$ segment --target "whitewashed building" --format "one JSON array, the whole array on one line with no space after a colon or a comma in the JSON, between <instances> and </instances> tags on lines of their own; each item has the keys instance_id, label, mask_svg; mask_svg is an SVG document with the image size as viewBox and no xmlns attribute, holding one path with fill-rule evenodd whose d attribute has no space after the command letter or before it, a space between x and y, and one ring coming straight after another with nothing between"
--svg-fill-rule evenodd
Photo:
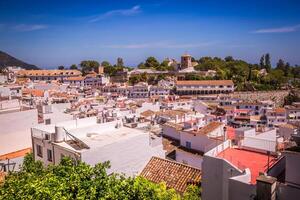
<instances>
[{"instance_id":1,"label":"whitewashed building","mask_svg":"<svg viewBox=\"0 0 300 200\"><path fill-rule=\"evenodd\" d=\"M159 138L137 129L128 128L123 126L121 121L115 121L98 124L95 116L90 118L78 119L50 125L39 125L31 129L32 135L33 154L35 160L41 160L45 165L52 164L58 164L64 156L68 156L76 160L80 160L92 165L94 165L100 162L110 161L111 167L108 171L108 173L123 173L128 176L138 175L153 155L154 156L163 157L165 153L162 148L161 144L154 141Z\"/></svg>"}]
</instances>

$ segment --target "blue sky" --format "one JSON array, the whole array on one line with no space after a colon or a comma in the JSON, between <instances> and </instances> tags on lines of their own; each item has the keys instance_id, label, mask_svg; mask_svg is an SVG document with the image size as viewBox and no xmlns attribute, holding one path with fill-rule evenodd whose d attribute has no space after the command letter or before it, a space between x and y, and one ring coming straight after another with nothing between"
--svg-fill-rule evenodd
<instances>
[{"instance_id":1,"label":"blue sky","mask_svg":"<svg viewBox=\"0 0 300 200\"><path fill-rule=\"evenodd\" d=\"M42 67L77 64L82 60L89 59L100 61L107 60L114 64L117 57L122 57L127 65L134 66L149 56L154 56L161 60L168 56L179 60L181 54L186 52L191 54L197 59L203 56L215 56L224 57L230 54L236 58L244 59L252 63L257 63L262 54L269 52L274 65L280 57L292 64L300 64L300 1L279 0L267 1L260 0L244 1L183 0L139 1L113 0L107 1L101 0L63 1L47 0L31 1L0 0L0 49L12 55L25 61Z\"/></svg>"}]
</instances>

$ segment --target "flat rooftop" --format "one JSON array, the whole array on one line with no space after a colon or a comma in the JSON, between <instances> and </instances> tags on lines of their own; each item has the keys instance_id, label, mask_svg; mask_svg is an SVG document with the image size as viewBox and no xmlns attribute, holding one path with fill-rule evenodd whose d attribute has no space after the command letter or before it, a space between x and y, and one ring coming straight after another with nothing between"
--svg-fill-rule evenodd
<instances>
[{"instance_id":1,"label":"flat rooftop","mask_svg":"<svg viewBox=\"0 0 300 200\"><path fill-rule=\"evenodd\" d=\"M247 168L249 168L251 172L251 184L256 184L256 179L259 175L259 172L266 172L268 168L268 155L261 153L241 149L233 148L227 148L227 149L218 154L217 157L225 159L232 164L238 168L238 169L243 170ZM270 160L269 167L270 167L276 162L275 157L270 155L270 157L269 162Z\"/></svg>"}]
</instances>

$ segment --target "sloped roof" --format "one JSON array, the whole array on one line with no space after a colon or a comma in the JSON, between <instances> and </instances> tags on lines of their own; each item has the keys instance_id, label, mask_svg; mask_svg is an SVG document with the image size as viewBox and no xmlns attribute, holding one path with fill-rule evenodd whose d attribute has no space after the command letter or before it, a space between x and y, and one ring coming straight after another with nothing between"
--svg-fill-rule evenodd
<instances>
[{"instance_id":1,"label":"sloped roof","mask_svg":"<svg viewBox=\"0 0 300 200\"><path fill-rule=\"evenodd\" d=\"M81 75L81 72L77 70L21 70L17 72L18 77L19 76L62 76L60 75L69 76L74 76Z\"/></svg>"},{"instance_id":2,"label":"sloped roof","mask_svg":"<svg viewBox=\"0 0 300 200\"><path fill-rule=\"evenodd\" d=\"M147 110L139 114L145 117L149 117L154 115L155 113L155 112L151 110Z\"/></svg>"},{"instance_id":3,"label":"sloped roof","mask_svg":"<svg viewBox=\"0 0 300 200\"><path fill-rule=\"evenodd\" d=\"M176 85L234 85L233 81L231 80L190 80L186 81L176 81Z\"/></svg>"},{"instance_id":4,"label":"sloped roof","mask_svg":"<svg viewBox=\"0 0 300 200\"><path fill-rule=\"evenodd\" d=\"M206 135L218 128L223 125L224 125L224 123L215 121L211 122L208 124L204 126L200 129L196 131L191 131L191 133L198 134L202 134Z\"/></svg>"},{"instance_id":5,"label":"sloped roof","mask_svg":"<svg viewBox=\"0 0 300 200\"><path fill-rule=\"evenodd\" d=\"M71 81L82 81L86 78L85 77L79 76L77 77L70 77L66 78L66 80Z\"/></svg>"},{"instance_id":6,"label":"sloped roof","mask_svg":"<svg viewBox=\"0 0 300 200\"><path fill-rule=\"evenodd\" d=\"M37 97L42 97L44 96L44 92L43 90L35 89L24 88L22 91L22 94L25 95L31 95Z\"/></svg>"},{"instance_id":7,"label":"sloped roof","mask_svg":"<svg viewBox=\"0 0 300 200\"><path fill-rule=\"evenodd\" d=\"M171 122L167 122L165 123L161 126L166 126L174 128L177 130L182 130L183 128L183 124L179 124ZM178 133L179 135L179 132Z\"/></svg>"},{"instance_id":8,"label":"sloped roof","mask_svg":"<svg viewBox=\"0 0 300 200\"><path fill-rule=\"evenodd\" d=\"M152 157L141 173L140 176L141 176L155 183L165 182L168 188L173 188L177 191L181 193L183 193L186 189L188 185L193 184L199 184L201 181L201 170L184 164L169 160L156 157Z\"/></svg>"},{"instance_id":9,"label":"sloped roof","mask_svg":"<svg viewBox=\"0 0 300 200\"><path fill-rule=\"evenodd\" d=\"M0 160L3 160L12 159L25 156L26 154L31 152L33 150L30 148L27 148L13 152L2 155L0 155Z\"/></svg>"},{"instance_id":10,"label":"sloped roof","mask_svg":"<svg viewBox=\"0 0 300 200\"><path fill-rule=\"evenodd\" d=\"M285 108L277 107L279 108L274 108L274 112L277 113L285 113L286 111L286 109Z\"/></svg>"}]
</instances>

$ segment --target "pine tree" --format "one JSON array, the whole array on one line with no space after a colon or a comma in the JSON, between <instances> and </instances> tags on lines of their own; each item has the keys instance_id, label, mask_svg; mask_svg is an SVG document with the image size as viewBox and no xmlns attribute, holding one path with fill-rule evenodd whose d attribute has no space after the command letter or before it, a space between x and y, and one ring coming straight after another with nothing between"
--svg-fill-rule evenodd
<instances>
[{"instance_id":1,"label":"pine tree","mask_svg":"<svg viewBox=\"0 0 300 200\"><path fill-rule=\"evenodd\" d=\"M260 69L264 69L265 67L265 62L264 55L262 55L260 59Z\"/></svg>"},{"instance_id":2,"label":"pine tree","mask_svg":"<svg viewBox=\"0 0 300 200\"><path fill-rule=\"evenodd\" d=\"M268 52L265 56L265 67L268 73L269 72L271 71L271 65L270 56Z\"/></svg>"}]
</instances>

